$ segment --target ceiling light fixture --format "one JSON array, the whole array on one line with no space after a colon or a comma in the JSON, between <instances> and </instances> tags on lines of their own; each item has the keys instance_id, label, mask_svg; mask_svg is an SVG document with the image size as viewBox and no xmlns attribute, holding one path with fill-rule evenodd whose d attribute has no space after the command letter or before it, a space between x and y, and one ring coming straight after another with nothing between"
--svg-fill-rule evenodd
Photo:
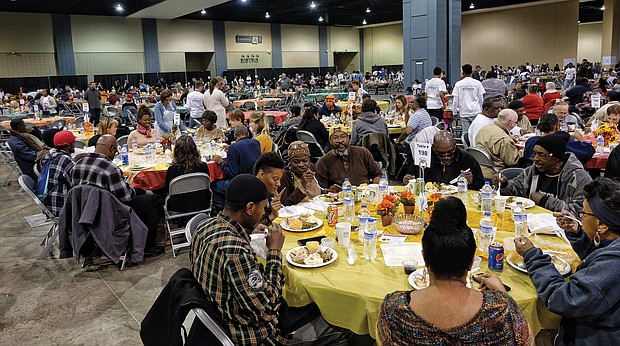
<instances>
[{"instance_id":1,"label":"ceiling light fixture","mask_svg":"<svg viewBox=\"0 0 620 346\"><path fill-rule=\"evenodd\" d=\"M369 7L366 9L366 13L370 13L371 11Z\"/></svg>"},{"instance_id":2,"label":"ceiling light fixture","mask_svg":"<svg viewBox=\"0 0 620 346\"><path fill-rule=\"evenodd\" d=\"M207 14L206 13L206 10L204 9L202 9L200 13L203 15Z\"/></svg>"},{"instance_id":3,"label":"ceiling light fixture","mask_svg":"<svg viewBox=\"0 0 620 346\"><path fill-rule=\"evenodd\" d=\"M323 22L323 20L324 20L322 16L320 16L318 20L320 21L318 22Z\"/></svg>"},{"instance_id":4,"label":"ceiling light fixture","mask_svg":"<svg viewBox=\"0 0 620 346\"><path fill-rule=\"evenodd\" d=\"M605 6L604 5L599 9L603 11L605 10Z\"/></svg>"},{"instance_id":5,"label":"ceiling light fixture","mask_svg":"<svg viewBox=\"0 0 620 346\"><path fill-rule=\"evenodd\" d=\"M367 22L364 18L362 24L365 25L367 24Z\"/></svg>"},{"instance_id":6,"label":"ceiling light fixture","mask_svg":"<svg viewBox=\"0 0 620 346\"><path fill-rule=\"evenodd\" d=\"M469 7L469 9L474 9L475 7L473 3L471 3Z\"/></svg>"},{"instance_id":7,"label":"ceiling light fixture","mask_svg":"<svg viewBox=\"0 0 620 346\"><path fill-rule=\"evenodd\" d=\"M247 0L241 0L241 2L245 3Z\"/></svg>"},{"instance_id":8,"label":"ceiling light fixture","mask_svg":"<svg viewBox=\"0 0 620 346\"><path fill-rule=\"evenodd\" d=\"M317 5L316 4L313 0L310 5L310 7L314 9L314 7L315 9Z\"/></svg>"},{"instance_id":9,"label":"ceiling light fixture","mask_svg":"<svg viewBox=\"0 0 620 346\"><path fill-rule=\"evenodd\" d=\"M269 12L266 12L265 17L266 18L270 18L270 16Z\"/></svg>"},{"instance_id":10,"label":"ceiling light fixture","mask_svg":"<svg viewBox=\"0 0 620 346\"><path fill-rule=\"evenodd\" d=\"M122 6L119 4L117 4L116 9L118 12L122 12L124 10Z\"/></svg>"}]
</instances>

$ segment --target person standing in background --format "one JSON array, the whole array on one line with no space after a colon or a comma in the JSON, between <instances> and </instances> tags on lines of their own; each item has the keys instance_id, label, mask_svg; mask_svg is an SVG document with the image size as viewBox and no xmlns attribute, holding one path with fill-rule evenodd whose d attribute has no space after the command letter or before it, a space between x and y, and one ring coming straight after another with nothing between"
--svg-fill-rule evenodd
<instances>
[{"instance_id":1,"label":"person standing in background","mask_svg":"<svg viewBox=\"0 0 620 346\"><path fill-rule=\"evenodd\" d=\"M95 126L98 124L100 116L101 108L101 96L100 92L96 88L96 82L92 81L89 85L89 89L85 92L84 96L84 100L87 101L89 106L90 122Z\"/></svg>"},{"instance_id":2,"label":"person standing in background","mask_svg":"<svg viewBox=\"0 0 620 346\"><path fill-rule=\"evenodd\" d=\"M426 101L427 107L427 111L431 117L433 116L439 119L443 119L443 111L445 107L444 98L447 93L446 83L441 79L442 75L442 71L440 67L435 67L433 71L433 78L428 81L425 85Z\"/></svg>"},{"instance_id":3,"label":"person standing in background","mask_svg":"<svg viewBox=\"0 0 620 346\"><path fill-rule=\"evenodd\" d=\"M483 97L485 90L480 81L476 80L471 77L472 73L472 66L468 64L462 65L462 76L463 78L454 85L453 93L454 99L454 106L458 113L461 121L463 131L467 131L470 125L478 114L482 112Z\"/></svg>"},{"instance_id":4,"label":"person standing in background","mask_svg":"<svg viewBox=\"0 0 620 346\"><path fill-rule=\"evenodd\" d=\"M189 110L190 115L189 128L193 128L197 125L200 125L199 120L202 116L205 110L204 101L204 97L203 93L204 89L204 82L200 81L195 82L194 90L187 95L185 107Z\"/></svg>"},{"instance_id":5,"label":"person standing in background","mask_svg":"<svg viewBox=\"0 0 620 346\"><path fill-rule=\"evenodd\" d=\"M218 118L216 125L221 128L227 128L226 113L226 109L230 106L230 102L221 90L223 86L221 77L215 77L210 80L209 85L209 89L205 91L204 96L204 103L205 109L211 110L216 113Z\"/></svg>"}]
</instances>

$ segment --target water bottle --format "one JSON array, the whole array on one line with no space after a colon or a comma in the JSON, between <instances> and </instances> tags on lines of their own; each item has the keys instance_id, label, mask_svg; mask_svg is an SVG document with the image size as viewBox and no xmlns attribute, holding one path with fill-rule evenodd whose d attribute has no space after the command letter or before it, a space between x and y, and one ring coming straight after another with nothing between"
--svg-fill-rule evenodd
<instances>
[{"instance_id":1,"label":"water bottle","mask_svg":"<svg viewBox=\"0 0 620 346\"><path fill-rule=\"evenodd\" d=\"M515 227L515 237L523 236L527 236L528 231L527 218L527 213L524 207L522 202L518 201L513 211L513 215Z\"/></svg>"},{"instance_id":2,"label":"water bottle","mask_svg":"<svg viewBox=\"0 0 620 346\"><path fill-rule=\"evenodd\" d=\"M366 204L362 204L360 212L358 214L358 233L359 241L363 243L364 241L364 231L370 217L370 214L367 208Z\"/></svg>"},{"instance_id":3,"label":"water bottle","mask_svg":"<svg viewBox=\"0 0 620 346\"><path fill-rule=\"evenodd\" d=\"M129 161L127 145L123 145L121 148L120 152L122 163L122 165L129 165Z\"/></svg>"},{"instance_id":4,"label":"water bottle","mask_svg":"<svg viewBox=\"0 0 620 346\"><path fill-rule=\"evenodd\" d=\"M146 152L145 154L147 162L152 162L153 156L153 145L152 143L148 143L146 146Z\"/></svg>"},{"instance_id":5,"label":"water bottle","mask_svg":"<svg viewBox=\"0 0 620 346\"><path fill-rule=\"evenodd\" d=\"M491 186L489 181L486 181L485 184L481 190L481 210L483 213L488 211L490 213L492 212L493 198L493 194L494 192L492 187Z\"/></svg>"},{"instance_id":6,"label":"water bottle","mask_svg":"<svg viewBox=\"0 0 620 346\"><path fill-rule=\"evenodd\" d=\"M211 154L214 155L215 155L217 151L216 147L217 147L215 140L211 140L210 146L211 148Z\"/></svg>"},{"instance_id":7,"label":"water bottle","mask_svg":"<svg viewBox=\"0 0 620 346\"><path fill-rule=\"evenodd\" d=\"M386 177L386 175L382 175L380 180L379 183L379 200L380 200L387 194L388 194L389 187L389 183Z\"/></svg>"},{"instance_id":8,"label":"water bottle","mask_svg":"<svg viewBox=\"0 0 620 346\"><path fill-rule=\"evenodd\" d=\"M344 214L346 222L351 222L355 219L354 204L355 202L351 184L348 178L346 178L342 186L342 190L344 198Z\"/></svg>"},{"instance_id":9,"label":"water bottle","mask_svg":"<svg viewBox=\"0 0 620 346\"><path fill-rule=\"evenodd\" d=\"M131 142L132 146L132 150L135 151L137 149L138 145L136 138L133 138Z\"/></svg>"},{"instance_id":10,"label":"water bottle","mask_svg":"<svg viewBox=\"0 0 620 346\"><path fill-rule=\"evenodd\" d=\"M493 225L493 221L491 218L491 212L485 211L483 217L480 222L480 229L479 234L478 247L479 251L484 253L488 253L489 247L494 240L495 234Z\"/></svg>"},{"instance_id":11,"label":"water bottle","mask_svg":"<svg viewBox=\"0 0 620 346\"><path fill-rule=\"evenodd\" d=\"M376 243L377 241L376 222L374 218L369 218L367 224L364 229L364 258L373 262L376 258L377 252Z\"/></svg>"},{"instance_id":12,"label":"water bottle","mask_svg":"<svg viewBox=\"0 0 620 346\"><path fill-rule=\"evenodd\" d=\"M603 153L604 151L604 145L605 147L604 139L603 135L598 135L596 138L596 152L599 153Z\"/></svg>"},{"instance_id":13,"label":"water bottle","mask_svg":"<svg viewBox=\"0 0 620 346\"><path fill-rule=\"evenodd\" d=\"M457 180L458 195L461 200L465 203L466 203L468 195L468 184L467 180L464 175L465 174L460 174L459 178Z\"/></svg>"}]
</instances>

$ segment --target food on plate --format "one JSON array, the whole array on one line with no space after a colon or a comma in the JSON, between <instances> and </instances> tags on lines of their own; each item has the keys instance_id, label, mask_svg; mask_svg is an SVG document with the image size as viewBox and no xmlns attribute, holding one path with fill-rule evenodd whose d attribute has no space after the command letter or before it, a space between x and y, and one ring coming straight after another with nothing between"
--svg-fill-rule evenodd
<instances>
[{"instance_id":1,"label":"food on plate","mask_svg":"<svg viewBox=\"0 0 620 346\"><path fill-rule=\"evenodd\" d=\"M294 230L299 230L312 228L318 225L318 219L312 215L308 214L303 214L298 217L290 217L286 218L286 222L287 228Z\"/></svg>"},{"instance_id":2,"label":"food on plate","mask_svg":"<svg viewBox=\"0 0 620 346\"><path fill-rule=\"evenodd\" d=\"M300 264L309 265L319 265L325 263L329 261L333 258L333 254L329 250L325 251L321 250L317 241L311 241L306 244L306 246L297 248L290 251L289 253L293 262ZM309 247L313 247L314 251L310 251Z\"/></svg>"},{"instance_id":3,"label":"food on plate","mask_svg":"<svg viewBox=\"0 0 620 346\"><path fill-rule=\"evenodd\" d=\"M303 225L301 221L299 219L291 218L287 218L287 224L288 228L296 230L300 230L304 227L301 226Z\"/></svg>"},{"instance_id":4,"label":"food on plate","mask_svg":"<svg viewBox=\"0 0 620 346\"><path fill-rule=\"evenodd\" d=\"M563 260L558 256L554 254L550 253L548 254L551 256L551 260L558 272L562 273L567 270L566 266L569 264L567 262Z\"/></svg>"},{"instance_id":5,"label":"food on plate","mask_svg":"<svg viewBox=\"0 0 620 346\"><path fill-rule=\"evenodd\" d=\"M455 190L455 187L447 184L434 182L427 182L425 185L425 189L427 192L434 193L439 193L443 191L450 191Z\"/></svg>"},{"instance_id":6,"label":"food on plate","mask_svg":"<svg viewBox=\"0 0 620 346\"><path fill-rule=\"evenodd\" d=\"M514 203L517 201L517 197L515 196L512 196L508 197L506 202L507 204Z\"/></svg>"},{"instance_id":7,"label":"food on plate","mask_svg":"<svg viewBox=\"0 0 620 346\"><path fill-rule=\"evenodd\" d=\"M555 253L546 253L551 257L551 261L555 267L558 271L558 272L562 273L566 272L567 268L568 262L565 261ZM510 254L509 259L512 263L521 269L527 272L527 269L522 256L515 252Z\"/></svg>"},{"instance_id":8,"label":"food on plate","mask_svg":"<svg viewBox=\"0 0 620 346\"><path fill-rule=\"evenodd\" d=\"M318 199L324 202L331 203L337 203L342 202L342 194L340 193L334 193L330 192L330 193L318 196Z\"/></svg>"},{"instance_id":9,"label":"food on plate","mask_svg":"<svg viewBox=\"0 0 620 346\"><path fill-rule=\"evenodd\" d=\"M320 247L319 242L317 241L309 241L306 243L306 247L310 253L314 253L318 251Z\"/></svg>"},{"instance_id":10,"label":"food on plate","mask_svg":"<svg viewBox=\"0 0 620 346\"><path fill-rule=\"evenodd\" d=\"M430 284L430 279L428 273L424 270L418 275L414 275L414 281L417 287L421 289L423 288L427 288Z\"/></svg>"}]
</instances>

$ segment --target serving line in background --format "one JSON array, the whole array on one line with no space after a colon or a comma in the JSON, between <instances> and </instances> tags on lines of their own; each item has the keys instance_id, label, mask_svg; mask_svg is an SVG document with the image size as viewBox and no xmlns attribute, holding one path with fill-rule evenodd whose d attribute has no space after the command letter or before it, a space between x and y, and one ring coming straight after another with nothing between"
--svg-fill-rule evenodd
<instances>
[{"instance_id":1,"label":"serving line in background","mask_svg":"<svg viewBox=\"0 0 620 346\"><path fill-rule=\"evenodd\" d=\"M377 259L373 262L363 259L363 244L358 241L358 233L351 231L351 239L358 257L351 267L347 262L347 248L334 244L334 250L339 254L335 262L320 268L299 268L288 263L284 264L285 283L283 294L288 304L292 306L302 306L314 302L319 306L322 316L331 324L351 330L360 335L367 334L376 339L376 325L381 304L388 293L412 289L402 266L386 267L380 245L377 251ZM512 288L509 293L521 308L528 321L534 336L542 329L558 329L560 316L548 311L538 297L528 275L513 268L505 261L503 271L497 273L503 282ZM286 235L283 251L283 259L288 251L298 246L297 240L318 236L336 237L334 227L329 226L325 220L325 213L318 211L314 215L323 221L322 226L315 230L304 232L295 232L283 231ZM533 242L543 249L564 252L574 270L580 261L568 243L561 238L553 235L532 235ZM496 241L504 243L506 248L515 248L509 244L514 236L514 226L510 209L506 209L503 214L494 213L493 218L497 228ZM468 213L468 226L478 229L482 214L471 196L476 192L470 191L466 205ZM382 227L378 216L378 229L383 230L384 234L400 234L393 225ZM548 210L535 206L527 210L529 214L552 214ZM406 242L421 243L423 233L407 236ZM487 272L487 260L483 258L478 272ZM369 209L373 215L376 208L369 205ZM360 207L360 203L356 203L356 213ZM377 243L381 244L379 235ZM355 220L352 225L358 225ZM506 250L506 257L510 254Z\"/></svg>"}]
</instances>

